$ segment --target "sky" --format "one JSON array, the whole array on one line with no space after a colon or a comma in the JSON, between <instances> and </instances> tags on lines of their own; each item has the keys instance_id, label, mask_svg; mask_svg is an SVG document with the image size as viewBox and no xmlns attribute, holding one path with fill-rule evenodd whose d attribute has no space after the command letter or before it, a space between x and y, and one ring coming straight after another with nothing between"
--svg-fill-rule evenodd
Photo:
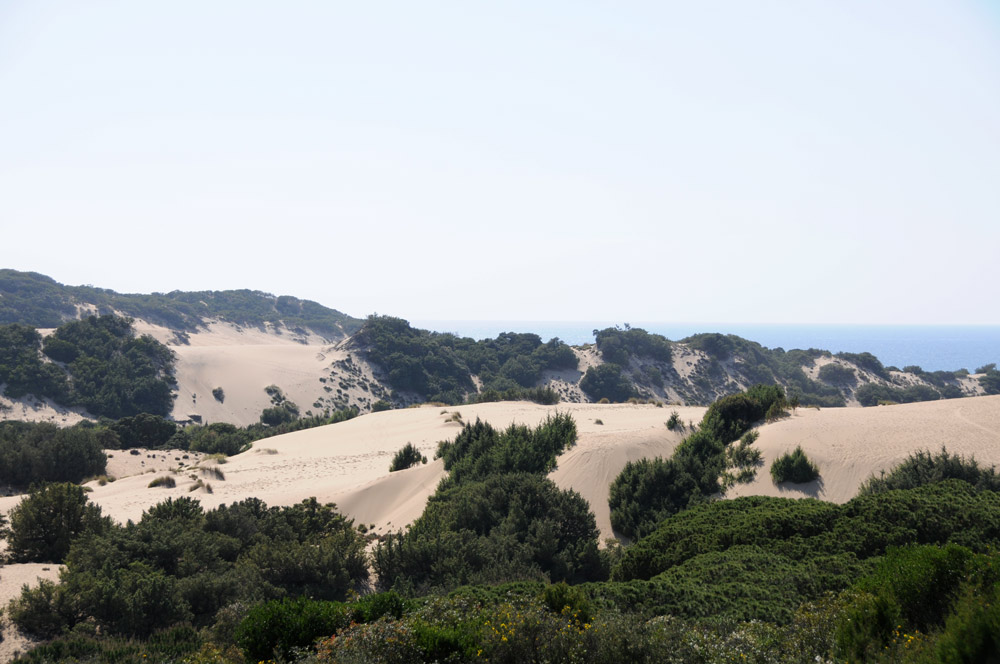
<instances>
[{"instance_id":1,"label":"sky","mask_svg":"<svg viewBox=\"0 0 1000 664\"><path fill-rule=\"evenodd\" d=\"M90 284L129 293L248 288L309 299L359 317L375 312L414 319L722 321L748 323L999 324L1000 222L1000 4L992 0L605 2L586 0L381 2L121 1L0 0L0 267L40 272L68 285Z\"/></svg>"}]
</instances>

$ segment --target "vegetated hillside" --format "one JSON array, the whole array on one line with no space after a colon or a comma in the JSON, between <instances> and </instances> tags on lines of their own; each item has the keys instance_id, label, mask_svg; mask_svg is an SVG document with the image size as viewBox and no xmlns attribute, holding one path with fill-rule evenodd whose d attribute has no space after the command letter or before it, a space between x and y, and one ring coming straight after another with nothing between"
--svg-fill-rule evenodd
<instances>
[{"instance_id":1,"label":"vegetated hillside","mask_svg":"<svg viewBox=\"0 0 1000 664\"><path fill-rule=\"evenodd\" d=\"M870 353L834 353L817 349L801 350L770 349L734 335L699 334L677 342L628 326L595 331L596 344L571 349L556 338L544 344L538 335L506 333L493 340L480 341L416 329L402 319L373 315L346 345L372 367L379 382L392 391L391 400L397 407L425 401L461 402L468 399L533 398L529 390L550 390L563 401L584 401L646 399L689 405L705 405L756 384L779 384L801 405L827 407L935 400L1000 392L1000 372L985 366L977 377L964 370L925 372L918 367L886 367Z\"/></svg>"},{"instance_id":2,"label":"vegetated hillside","mask_svg":"<svg viewBox=\"0 0 1000 664\"><path fill-rule=\"evenodd\" d=\"M160 324L178 331L193 331L204 325L206 320L217 319L244 326L258 326L280 323L291 329L305 328L333 340L348 336L360 328L362 321L314 302L286 295L277 296L259 291L244 290L155 293L151 294L121 294L112 290L87 286L67 286L39 273L0 269L0 323L19 323L41 328L56 327L68 320L92 313L106 314L115 313Z\"/></svg>"}]
</instances>

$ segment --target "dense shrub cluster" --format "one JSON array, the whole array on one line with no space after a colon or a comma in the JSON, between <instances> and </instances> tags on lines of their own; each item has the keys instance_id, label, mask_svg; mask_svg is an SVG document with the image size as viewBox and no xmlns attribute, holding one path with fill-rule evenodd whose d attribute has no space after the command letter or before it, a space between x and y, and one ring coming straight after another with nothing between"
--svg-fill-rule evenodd
<instances>
[{"instance_id":1,"label":"dense shrub cluster","mask_svg":"<svg viewBox=\"0 0 1000 664\"><path fill-rule=\"evenodd\" d=\"M441 485L447 487L464 483L485 480L491 477L512 473L530 473L543 475L554 469L556 457L576 443L577 431L574 419L569 414L554 414L533 430L525 425L512 424L505 430L501 431L478 419L474 424L466 424L454 440L440 442L435 458L443 458L445 469L451 472Z\"/></svg>"},{"instance_id":2,"label":"dense shrub cluster","mask_svg":"<svg viewBox=\"0 0 1000 664\"><path fill-rule=\"evenodd\" d=\"M100 506L89 503L82 487L67 483L53 483L33 491L10 511L10 526L5 534L8 547L7 555L12 562L37 562L60 563L64 560L74 539L85 533L100 534L110 527L110 519L101 516Z\"/></svg>"},{"instance_id":3,"label":"dense shrub cluster","mask_svg":"<svg viewBox=\"0 0 1000 664\"><path fill-rule=\"evenodd\" d=\"M470 583L495 583L520 579L585 581L603 579L607 573L605 560L598 550L598 532L587 502L575 491L563 491L543 476L520 473L495 476L483 481L474 481L441 490L431 498L424 513L404 533L387 536L374 551L373 564L380 587L425 592L432 589L447 589Z\"/></svg>"},{"instance_id":4,"label":"dense shrub cluster","mask_svg":"<svg viewBox=\"0 0 1000 664\"><path fill-rule=\"evenodd\" d=\"M88 318L63 324L44 340L41 350L50 358L66 366L70 384L69 404L85 407L93 415L118 418L144 413L168 415L173 406L174 366L174 353L147 334L136 338L132 325L132 319L109 315Z\"/></svg>"},{"instance_id":5,"label":"dense shrub cluster","mask_svg":"<svg viewBox=\"0 0 1000 664\"><path fill-rule=\"evenodd\" d=\"M0 384L7 384L3 394L12 398L20 398L29 394L42 398L47 398L59 403L68 402L69 388L65 370L51 362L45 362L41 353L42 336L32 327L15 323L0 326Z\"/></svg>"},{"instance_id":6,"label":"dense shrub cluster","mask_svg":"<svg viewBox=\"0 0 1000 664\"><path fill-rule=\"evenodd\" d=\"M874 406L880 403L906 403L937 400L942 396L935 388L928 385L919 384L901 388L873 383L867 383L858 387L855 391L855 397L862 406Z\"/></svg>"},{"instance_id":7,"label":"dense shrub cluster","mask_svg":"<svg viewBox=\"0 0 1000 664\"><path fill-rule=\"evenodd\" d=\"M0 423L0 481L22 489L36 483L55 482L79 482L89 477L104 474L107 460L102 448L116 446L118 437L96 427L79 425L61 429L50 423L34 423L10 421Z\"/></svg>"},{"instance_id":8,"label":"dense shrub cluster","mask_svg":"<svg viewBox=\"0 0 1000 664\"><path fill-rule=\"evenodd\" d=\"M799 484L814 481L820 477L819 469L805 454L800 445L790 453L786 453L773 461L770 471L774 483L790 482Z\"/></svg>"},{"instance_id":9,"label":"dense shrub cluster","mask_svg":"<svg viewBox=\"0 0 1000 664\"><path fill-rule=\"evenodd\" d=\"M342 422L357 417L358 411L354 408L348 408L328 415L300 418L274 425L258 423L243 427L221 422L204 425L191 425L179 430L162 445L168 448L195 451L216 454L235 455L248 449L253 442L286 433Z\"/></svg>"},{"instance_id":10,"label":"dense shrub cluster","mask_svg":"<svg viewBox=\"0 0 1000 664\"><path fill-rule=\"evenodd\" d=\"M859 495L880 493L897 489L909 489L950 479L957 479L965 481L979 490L1000 492L1000 479L994 467L981 467L975 459L950 454L943 447L940 453L933 455L928 451L921 450L912 454L903 462L887 473L883 472L866 480L859 489Z\"/></svg>"},{"instance_id":11,"label":"dense shrub cluster","mask_svg":"<svg viewBox=\"0 0 1000 664\"><path fill-rule=\"evenodd\" d=\"M854 369L850 367L835 363L824 364L819 370L818 377L825 382L834 385L849 385L854 384L857 380L857 375Z\"/></svg>"},{"instance_id":12,"label":"dense shrub cluster","mask_svg":"<svg viewBox=\"0 0 1000 664\"><path fill-rule=\"evenodd\" d=\"M103 531L76 538L71 544L60 586L27 590L11 606L10 616L21 628L37 631L39 625L48 625L46 637L85 621L92 621L111 634L145 636L183 620L210 625L219 610L236 603L302 595L340 601L367 579L363 540L352 524L334 510L311 499L291 507L271 508L254 498L206 512L192 499L167 500L148 510L139 522L109 526Z\"/></svg>"},{"instance_id":13,"label":"dense shrub cluster","mask_svg":"<svg viewBox=\"0 0 1000 664\"><path fill-rule=\"evenodd\" d=\"M784 393L781 387L758 385L743 393L723 397L710 406L697 430L690 434L676 449L672 457L648 459L628 463L611 485L609 495L612 525L620 533L631 538L638 537L651 530L666 517L690 506L706 500L722 490L720 479L728 466L727 445L741 437L756 422L763 420L774 407L784 404Z\"/></svg>"},{"instance_id":14,"label":"dense shrub cluster","mask_svg":"<svg viewBox=\"0 0 1000 664\"><path fill-rule=\"evenodd\" d=\"M217 318L241 325L257 326L282 321L291 329L306 328L334 336L353 333L361 326L361 321L308 300L248 290L186 292L175 291L165 294L121 294L102 288L63 286L47 276L34 273L3 269L0 274L0 323L21 323L36 327L57 327L67 319L75 317L78 303L94 304L102 314L120 312L128 316L159 322L180 330L196 330L206 319Z\"/></svg>"},{"instance_id":15,"label":"dense shrub cluster","mask_svg":"<svg viewBox=\"0 0 1000 664\"><path fill-rule=\"evenodd\" d=\"M479 341L450 334L433 333L411 327L405 320L386 316L370 316L353 341L366 353L368 359L385 372L387 381L393 389L416 394L422 400L456 404L464 402L467 394L476 392L471 375L479 376L484 389L496 394L521 388L533 388L541 378L543 370L575 369L578 361L572 350L558 339L543 343L537 334L502 333L496 339Z\"/></svg>"},{"instance_id":16,"label":"dense shrub cluster","mask_svg":"<svg viewBox=\"0 0 1000 664\"><path fill-rule=\"evenodd\" d=\"M588 368L580 383L581 390L594 401L605 399L612 402L624 402L636 395L635 387L620 365L613 363L605 363L597 366L593 366Z\"/></svg>"},{"instance_id":17,"label":"dense shrub cluster","mask_svg":"<svg viewBox=\"0 0 1000 664\"><path fill-rule=\"evenodd\" d=\"M661 335L650 334L644 330L626 325L624 329L616 327L593 331L597 348L605 362L616 364L620 366L628 366L631 357L649 359L661 362L670 362L672 355L670 341Z\"/></svg>"},{"instance_id":18,"label":"dense shrub cluster","mask_svg":"<svg viewBox=\"0 0 1000 664\"><path fill-rule=\"evenodd\" d=\"M406 532L389 536L375 549L373 565L382 588L450 588L467 583L482 583L524 579L585 580L602 578L607 572L604 557L597 551L597 525L586 501L576 492L559 490L545 475L554 468L557 455L576 442L576 425L570 415L553 415L535 429L513 424L502 432L479 420L465 426L454 440L440 443L438 453L449 472L423 514Z\"/></svg>"},{"instance_id":19,"label":"dense shrub cluster","mask_svg":"<svg viewBox=\"0 0 1000 664\"><path fill-rule=\"evenodd\" d=\"M547 387L524 388L518 387L501 391L491 388L485 389L480 392L469 397L467 403L473 404L478 403L487 403L505 401L529 401L543 405L554 405L560 402L559 394L551 388Z\"/></svg>"}]
</instances>

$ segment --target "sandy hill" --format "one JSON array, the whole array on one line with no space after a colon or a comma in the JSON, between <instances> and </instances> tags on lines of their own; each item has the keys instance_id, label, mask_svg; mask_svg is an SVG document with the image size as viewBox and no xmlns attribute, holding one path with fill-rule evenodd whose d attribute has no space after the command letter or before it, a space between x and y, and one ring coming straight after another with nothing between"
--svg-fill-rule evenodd
<instances>
[{"instance_id":1,"label":"sandy hill","mask_svg":"<svg viewBox=\"0 0 1000 664\"><path fill-rule=\"evenodd\" d=\"M450 419L458 411L466 422L479 418L501 428L515 421L534 426L556 410L572 414L579 430L578 444L561 456L551 477L560 487L578 490L591 504L603 536L612 536L607 499L609 485L628 461L671 453L683 436L664 427L671 409L629 404L564 404L553 408L519 401L447 408L429 406L370 414L346 422L269 438L222 465L160 452L160 460L141 457L146 465L136 468L130 455L116 451L109 474L147 471L102 486L92 483L91 499L117 520L137 519L145 509L170 496L195 495L207 508L255 495L270 504L288 505L313 495L323 502L335 502L348 515L383 532L402 528L419 515L444 472L440 461L391 474L387 471L393 454L409 441L432 459L438 441L453 438L460 426ZM1000 395L862 409L798 409L790 418L762 426L757 444L765 459L755 482L732 489L729 496L759 494L818 498L841 503L850 499L867 476L891 468L919 449L935 451L946 445L950 452L973 455L984 464L1000 464ZM799 444L820 468L821 480L807 486L774 486L767 471L773 459ZM154 476L173 474L177 488L147 488ZM700 421L704 408L678 407L682 421ZM20 498L0 498L0 509L9 510ZM188 492L199 481L211 483L212 494L201 488ZM117 462L134 464L131 470L116 466ZM176 469L151 473L154 467Z\"/></svg>"}]
</instances>

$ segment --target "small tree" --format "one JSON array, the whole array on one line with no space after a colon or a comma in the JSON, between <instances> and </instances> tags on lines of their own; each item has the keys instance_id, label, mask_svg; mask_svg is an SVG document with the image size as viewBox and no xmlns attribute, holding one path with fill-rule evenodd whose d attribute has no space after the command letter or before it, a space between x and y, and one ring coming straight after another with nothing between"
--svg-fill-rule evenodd
<instances>
[{"instance_id":1,"label":"small tree","mask_svg":"<svg viewBox=\"0 0 1000 664\"><path fill-rule=\"evenodd\" d=\"M60 563L65 559L73 539L85 532L103 532L110 526L110 519L101 515L101 507L89 502L82 487L67 482L48 485L33 492L11 511L8 533L8 555L13 562L35 562Z\"/></svg>"}]
</instances>

